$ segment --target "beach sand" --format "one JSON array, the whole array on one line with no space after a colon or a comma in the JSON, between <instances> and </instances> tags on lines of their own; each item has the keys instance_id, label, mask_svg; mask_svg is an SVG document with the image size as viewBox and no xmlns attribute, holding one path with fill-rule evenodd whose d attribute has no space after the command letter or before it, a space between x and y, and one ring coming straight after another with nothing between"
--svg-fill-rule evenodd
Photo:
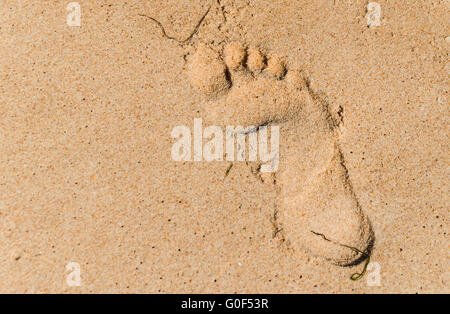
<instances>
[{"instance_id":1,"label":"beach sand","mask_svg":"<svg viewBox=\"0 0 450 314\"><path fill-rule=\"evenodd\" d=\"M449 1L377 1L381 10L380 26L367 27L367 1L210 0L124 1L77 1L81 10L81 27L68 24L68 1L3 1L0 8L0 293L416 293L449 293L449 112ZM205 128L220 118L251 123L265 122L269 117L283 122L280 135L280 170L274 175L260 173L256 162L200 161L173 161L171 130L183 124L193 130L195 118L202 118ZM364 262L343 268L335 263L353 260L355 252L339 245L366 246L371 245L369 271L358 281L349 280L351 275L364 269ZM327 132L324 124L314 122L316 105L325 106L333 125ZM343 241L336 245L309 231L311 222ZM340 196L349 209L328 215L326 209ZM369 225L359 228L351 221L363 217Z\"/></svg>"}]
</instances>

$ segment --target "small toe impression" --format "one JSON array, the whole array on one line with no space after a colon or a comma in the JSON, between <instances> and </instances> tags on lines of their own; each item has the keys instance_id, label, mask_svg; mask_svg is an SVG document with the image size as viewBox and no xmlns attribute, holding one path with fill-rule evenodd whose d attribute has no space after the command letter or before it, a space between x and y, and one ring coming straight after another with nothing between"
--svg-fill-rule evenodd
<instances>
[{"instance_id":1,"label":"small toe impression","mask_svg":"<svg viewBox=\"0 0 450 314\"><path fill-rule=\"evenodd\" d=\"M223 61L219 58L218 54L211 49L205 46L201 46L197 50L188 63L188 77L193 87L208 96L212 96L216 95L220 92L230 88L230 82L227 77L227 70Z\"/></svg>"},{"instance_id":2,"label":"small toe impression","mask_svg":"<svg viewBox=\"0 0 450 314\"><path fill-rule=\"evenodd\" d=\"M259 73L265 68L266 64L266 59L259 49L252 47L253 48L249 48L248 52L247 65L248 69L255 74Z\"/></svg>"},{"instance_id":3,"label":"small toe impression","mask_svg":"<svg viewBox=\"0 0 450 314\"><path fill-rule=\"evenodd\" d=\"M278 79L282 79L285 74L286 70L284 61L278 56L276 55L271 55L267 63L266 72Z\"/></svg>"},{"instance_id":4,"label":"small toe impression","mask_svg":"<svg viewBox=\"0 0 450 314\"><path fill-rule=\"evenodd\" d=\"M227 44L225 48L224 49L224 56L225 62L227 66L230 70L236 70L243 66L246 56L247 53L245 47L240 43L236 42L232 42L228 44Z\"/></svg>"}]
</instances>

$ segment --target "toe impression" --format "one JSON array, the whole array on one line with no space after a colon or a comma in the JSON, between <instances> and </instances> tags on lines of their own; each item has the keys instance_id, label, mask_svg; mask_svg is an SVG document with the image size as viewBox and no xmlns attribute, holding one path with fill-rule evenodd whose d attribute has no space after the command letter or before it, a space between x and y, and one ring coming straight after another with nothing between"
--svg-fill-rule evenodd
<instances>
[{"instance_id":1,"label":"toe impression","mask_svg":"<svg viewBox=\"0 0 450 314\"><path fill-rule=\"evenodd\" d=\"M225 64L213 50L205 46L201 46L197 50L188 63L188 77L193 87L208 96L214 96L230 87L230 83L227 77L227 70Z\"/></svg>"},{"instance_id":2,"label":"toe impression","mask_svg":"<svg viewBox=\"0 0 450 314\"><path fill-rule=\"evenodd\" d=\"M227 66L230 70L236 70L243 66L247 53L245 47L240 43L236 42L232 42L228 44L227 44L225 48L224 49L224 56L225 62Z\"/></svg>"}]
</instances>

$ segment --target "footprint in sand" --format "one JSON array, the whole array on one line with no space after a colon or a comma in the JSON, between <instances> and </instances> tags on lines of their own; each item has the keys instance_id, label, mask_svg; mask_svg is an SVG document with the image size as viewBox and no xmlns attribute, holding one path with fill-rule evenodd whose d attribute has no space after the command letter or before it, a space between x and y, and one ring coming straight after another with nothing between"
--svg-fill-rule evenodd
<instances>
[{"instance_id":1,"label":"footprint in sand","mask_svg":"<svg viewBox=\"0 0 450 314\"><path fill-rule=\"evenodd\" d=\"M205 45L198 47L188 62L188 75L191 83L197 90L205 95L207 100L202 114L204 118L215 125L256 126L275 124L280 126L280 166L276 178L276 187L279 194L279 201L275 215L277 227L284 238L295 251L302 249L342 266L354 265L365 259L370 254L374 241L374 236L370 222L363 212L354 193L337 139L334 122L328 108L319 100L309 87L301 71L288 69L284 59L274 54L265 54L255 47L246 47L236 41L226 45L221 55Z\"/></svg>"}]
</instances>

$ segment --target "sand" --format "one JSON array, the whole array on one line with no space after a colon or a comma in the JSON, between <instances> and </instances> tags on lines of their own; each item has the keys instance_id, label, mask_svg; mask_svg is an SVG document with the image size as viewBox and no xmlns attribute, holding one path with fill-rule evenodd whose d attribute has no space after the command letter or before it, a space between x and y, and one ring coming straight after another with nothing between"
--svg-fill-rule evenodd
<instances>
[{"instance_id":1,"label":"sand","mask_svg":"<svg viewBox=\"0 0 450 314\"><path fill-rule=\"evenodd\" d=\"M449 199L449 107L448 97L449 1L376 1L381 9L380 24L368 27L367 1L228 1L162 1L79 1L81 26L68 26L66 4L59 1L3 1L0 5L0 283L1 293L87 293L91 292L204 293L448 293L449 267L448 217ZM260 161L175 161L171 153L175 140L170 133L183 124L193 131L195 118L203 119L203 127L233 125L280 126L279 168L273 173L263 173ZM350 275L363 269L366 255L370 255L369 269L359 281L351 281Z\"/></svg>"}]
</instances>

